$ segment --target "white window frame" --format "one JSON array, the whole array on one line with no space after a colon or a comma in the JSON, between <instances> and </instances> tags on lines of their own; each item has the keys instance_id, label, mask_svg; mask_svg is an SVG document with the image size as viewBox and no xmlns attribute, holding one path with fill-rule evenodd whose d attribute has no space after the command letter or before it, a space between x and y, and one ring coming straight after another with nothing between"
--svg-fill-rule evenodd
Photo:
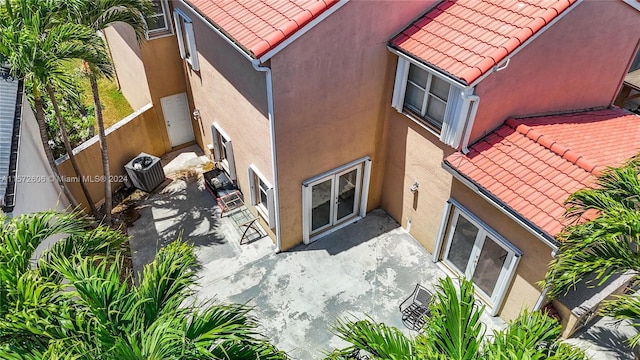
<instances>
[{"instance_id":1,"label":"white window frame","mask_svg":"<svg viewBox=\"0 0 640 360\"><path fill-rule=\"evenodd\" d=\"M363 218L366 216L367 205L371 172L371 159L366 156L325 172L308 179L302 183L302 211L303 233L303 240L304 244L308 244ZM325 227L312 230L312 190L314 185L339 174L348 172L358 167L358 183L362 183L360 189L356 191L359 198L359 211L353 216L346 217L345 220ZM335 195L335 182L332 182L332 188L331 193ZM333 211L331 215L332 221L334 217Z\"/></svg>"},{"instance_id":2,"label":"white window frame","mask_svg":"<svg viewBox=\"0 0 640 360\"><path fill-rule=\"evenodd\" d=\"M273 186L267 181L265 176L252 164L248 167L248 175L250 191L250 196L251 204L255 207L259 214L268 224L271 229L275 228L275 215L274 192ZM259 192L265 191L267 200L267 204L262 203ZM261 182L263 186L259 186Z\"/></svg>"},{"instance_id":3,"label":"white window frame","mask_svg":"<svg viewBox=\"0 0 640 360\"><path fill-rule=\"evenodd\" d=\"M179 48L181 58L188 62L194 71L199 71L199 65L192 20L180 9L174 9L174 22ZM184 40L186 37L187 43L185 44ZM181 24L184 24L184 29L182 28ZM186 56L187 52L187 49L189 56Z\"/></svg>"},{"instance_id":4,"label":"white window frame","mask_svg":"<svg viewBox=\"0 0 640 360\"><path fill-rule=\"evenodd\" d=\"M400 55L398 58L392 101L392 107L435 135L439 137L440 141L456 149L460 147L465 130L465 125L474 123L471 116L475 116L475 108L479 102L470 100L467 96L473 93L473 88L465 87L438 73L424 65L414 61L404 56ZM411 65L426 72L428 75L427 87L425 93L425 101L421 112L425 111L426 98L428 97L431 80L434 76L448 83L450 87L446 102L446 108L441 129L434 124L405 106L405 99L409 73Z\"/></svg>"},{"instance_id":5,"label":"white window frame","mask_svg":"<svg viewBox=\"0 0 640 360\"><path fill-rule=\"evenodd\" d=\"M215 121L211 126L212 136L212 143L214 154L214 161L220 165L229 176L230 180L235 181L237 178L233 149L233 145L231 139L221 128Z\"/></svg>"},{"instance_id":6,"label":"white window frame","mask_svg":"<svg viewBox=\"0 0 640 360\"><path fill-rule=\"evenodd\" d=\"M451 243L457 222L458 216L462 216L480 230L475 239L482 239L489 238L508 252L508 254L496 283L493 296L490 299L479 287L474 284L474 287L481 300L486 303L491 315L495 316L505 300L506 294L515 275L517 267L522 256L522 252L515 246L455 200L449 198L447 210L443 215L443 221L440 226L446 226L446 230L441 228L439 240L435 250L435 254L441 254L440 259L444 268L452 277L461 276L471 279L474 274L459 274L455 267L448 264L447 257L451 247ZM474 254L479 256L485 240L477 240L474 244L474 248L470 257L473 258Z\"/></svg>"},{"instance_id":7,"label":"white window frame","mask_svg":"<svg viewBox=\"0 0 640 360\"><path fill-rule=\"evenodd\" d=\"M629 5L639 11L640 11L640 0L622 0Z\"/></svg>"},{"instance_id":8,"label":"white window frame","mask_svg":"<svg viewBox=\"0 0 640 360\"><path fill-rule=\"evenodd\" d=\"M162 10L162 14L155 14L151 17L157 17L162 16L165 21L165 25L163 28L153 29L148 29L146 33L146 38L151 39L159 37L166 35L173 35L171 20L169 8L167 0L150 0L153 2L157 1L160 5Z\"/></svg>"}]
</instances>

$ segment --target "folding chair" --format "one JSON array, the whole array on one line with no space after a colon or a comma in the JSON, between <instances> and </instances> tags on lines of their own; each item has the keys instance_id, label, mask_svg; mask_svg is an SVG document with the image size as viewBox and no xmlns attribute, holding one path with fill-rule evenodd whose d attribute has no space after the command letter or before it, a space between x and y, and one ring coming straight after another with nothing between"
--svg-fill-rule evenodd
<instances>
[{"instance_id":1,"label":"folding chair","mask_svg":"<svg viewBox=\"0 0 640 360\"><path fill-rule=\"evenodd\" d=\"M408 328L415 331L420 332L424 326L426 317L430 315L430 310L429 305L432 295L426 288L419 284L417 284L412 294L400 304L399 309L402 315L403 324Z\"/></svg>"}]
</instances>

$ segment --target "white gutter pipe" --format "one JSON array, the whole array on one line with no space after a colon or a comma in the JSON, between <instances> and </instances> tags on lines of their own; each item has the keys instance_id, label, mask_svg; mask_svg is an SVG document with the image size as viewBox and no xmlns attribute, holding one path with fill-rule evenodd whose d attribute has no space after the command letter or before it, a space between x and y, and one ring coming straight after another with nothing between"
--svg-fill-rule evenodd
<instances>
[{"instance_id":1,"label":"white gutter pipe","mask_svg":"<svg viewBox=\"0 0 640 360\"><path fill-rule=\"evenodd\" d=\"M468 109L470 109L468 114L466 114L469 120L465 127L465 131L463 135L463 138L461 146L461 150L464 154L468 154L469 150L468 148L470 135L475 121L476 115L480 100L480 97L476 95L469 95L463 94L464 101L468 101L470 104L473 103L473 105L469 105Z\"/></svg>"},{"instance_id":2,"label":"white gutter pipe","mask_svg":"<svg viewBox=\"0 0 640 360\"><path fill-rule=\"evenodd\" d=\"M266 78L267 103L268 109L268 117L270 129L271 148L272 158L273 185L274 195L274 213L275 217L276 247L275 252L277 253L281 252L281 233L280 218L279 195L276 147L276 139L274 107L273 96L272 74L270 68L262 65L258 59L252 60L252 64L255 70L261 72L265 72Z\"/></svg>"},{"instance_id":3,"label":"white gutter pipe","mask_svg":"<svg viewBox=\"0 0 640 360\"><path fill-rule=\"evenodd\" d=\"M191 11L193 14L230 45L252 63L252 65L256 71L265 72L266 78L267 101L268 111L268 118L270 126L271 149L272 155L273 186L274 192L275 221L276 225L275 231L276 233L276 246L275 253L281 252L281 232L279 206L279 199L278 180L276 151L274 115L272 78L271 69L261 65L260 59L255 59L245 50L223 33L195 9L184 0L179 2ZM325 17L329 15L328 13ZM275 53L270 55L275 55Z\"/></svg>"}]
</instances>

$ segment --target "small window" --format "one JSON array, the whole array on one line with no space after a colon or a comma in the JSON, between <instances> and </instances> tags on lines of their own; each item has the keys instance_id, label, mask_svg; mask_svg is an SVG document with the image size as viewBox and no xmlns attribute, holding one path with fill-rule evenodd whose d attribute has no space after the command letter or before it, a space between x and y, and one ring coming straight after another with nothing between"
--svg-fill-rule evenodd
<instances>
[{"instance_id":1,"label":"small window","mask_svg":"<svg viewBox=\"0 0 640 360\"><path fill-rule=\"evenodd\" d=\"M147 35L148 38L152 38L158 36L165 35L171 33L169 21L167 14L168 14L168 5L166 0L152 0L152 10L153 14L147 17L146 20L148 28Z\"/></svg>"},{"instance_id":2,"label":"small window","mask_svg":"<svg viewBox=\"0 0 640 360\"><path fill-rule=\"evenodd\" d=\"M182 59L186 60L194 71L199 71L199 66L196 48L196 44L192 21L185 13L178 9L174 10L174 19L180 54Z\"/></svg>"},{"instance_id":3,"label":"small window","mask_svg":"<svg viewBox=\"0 0 640 360\"><path fill-rule=\"evenodd\" d=\"M444 120L448 97L450 89L450 85L445 81L412 64L411 63L408 78L404 104L407 109L426 121L440 132Z\"/></svg>"},{"instance_id":4,"label":"small window","mask_svg":"<svg viewBox=\"0 0 640 360\"><path fill-rule=\"evenodd\" d=\"M269 224L270 228L275 228L275 207L273 195L273 187L265 180L263 175L252 165L251 165L248 172L251 192L251 204L255 206L262 218Z\"/></svg>"},{"instance_id":5,"label":"small window","mask_svg":"<svg viewBox=\"0 0 640 360\"><path fill-rule=\"evenodd\" d=\"M220 165L224 171L228 174L230 179L234 181L237 179L233 151L232 143L228 135L222 131L218 125L215 122L211 127L212 132L213 144L214 161Z\"/></svg>"},{"instance_id":6,"label":"small window","mask_svg":"<svg viewBox=\"0 0 640 360\"><path fill-rule=\"evenodd\" d=\"M471 117L475 112L478 102L470 97L473 92L473 88L463 88L461 84L454 83L423 65L415 63L400 55L398 62L392 102L392 106L398 111L403 113L439 137L442 142L457 149L461 143L466 124L472 121Z\"/></svg>"}]
</instances>

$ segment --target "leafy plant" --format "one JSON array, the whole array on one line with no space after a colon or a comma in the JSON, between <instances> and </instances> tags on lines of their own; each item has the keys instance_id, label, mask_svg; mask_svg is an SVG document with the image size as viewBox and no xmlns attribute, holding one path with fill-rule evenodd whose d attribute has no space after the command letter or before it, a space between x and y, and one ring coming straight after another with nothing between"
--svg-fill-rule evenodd
<instances>
[{"instance_id":1,"label":"leafy plant","mask_svg":"<svg viewBox=\"0 0 640 360\"><path fill-rule=\"evenodd\" d=\"M127 239L122 233L106 227L87 228L87 222L74 214L68 215L49 212L28 215L9 220L0 231L2 242L0 249L0 359L273 359L287 359L286 355L261 337L256 331L257 323L250 315L251 308L241 304L195 304L193 287L195 279L193 269L197 261L191 246L181 241L175 241L160 250L152 263L146 265L138 286L131 285L130 273L124 271L122 245ZM67 234L64 238L57 242L34 263L35 249L51 236Z\"/></svg>"},{"instance_id":2,"label":"leafy plant","mask_svg":"<svg viewBox=\"0 0 640 360\"><path fill-rule=\"evenodd\" d=\"M579 283L585 283L590 286L601 285L613 276L630 271L636 274L640 273L640 254L638 246L640 239L640 157L636 156L620 167L607 169L599 176L594 187L580 190L570 196L567 201L567 217L573 222L559 235L560 243L558 254L551 262L545 279L540 285L549 287L548 295L552 298L569 292ZM626 294L617 297L613 300L604 302L599 314L620 319L640 320L640 310L639 301L636 295ZM640 341L640 334L631 339L632 347Z\"/></svg>"},{"instance_id":3,"label":"leafy plant","mask_svg":"<svg viewBox=\"0 0 640 360\"><path fill-rule=\"evenodd\" d=\"M473 284L465 279L461 279L459 289L455 285L450 277L440 280L430 308L432 316L426 319L426 323L422 333L414 337L407 337L399 330L368 318L364 320L339 320L333 329L335 335L352 344L348 347L335 350L326 356L326 360L336 360L359 359L363 352L368 359L430 359L463 360L488 359L496 360L529 359L555 359L586 360L586 355L582 351L559 341L561 327L556 320L543 313L523 311L515 321L510 322L506 329L495 332L486 340L484 326L479 319L485 307L476 305Z\"/></svg>"}]
</instances>

